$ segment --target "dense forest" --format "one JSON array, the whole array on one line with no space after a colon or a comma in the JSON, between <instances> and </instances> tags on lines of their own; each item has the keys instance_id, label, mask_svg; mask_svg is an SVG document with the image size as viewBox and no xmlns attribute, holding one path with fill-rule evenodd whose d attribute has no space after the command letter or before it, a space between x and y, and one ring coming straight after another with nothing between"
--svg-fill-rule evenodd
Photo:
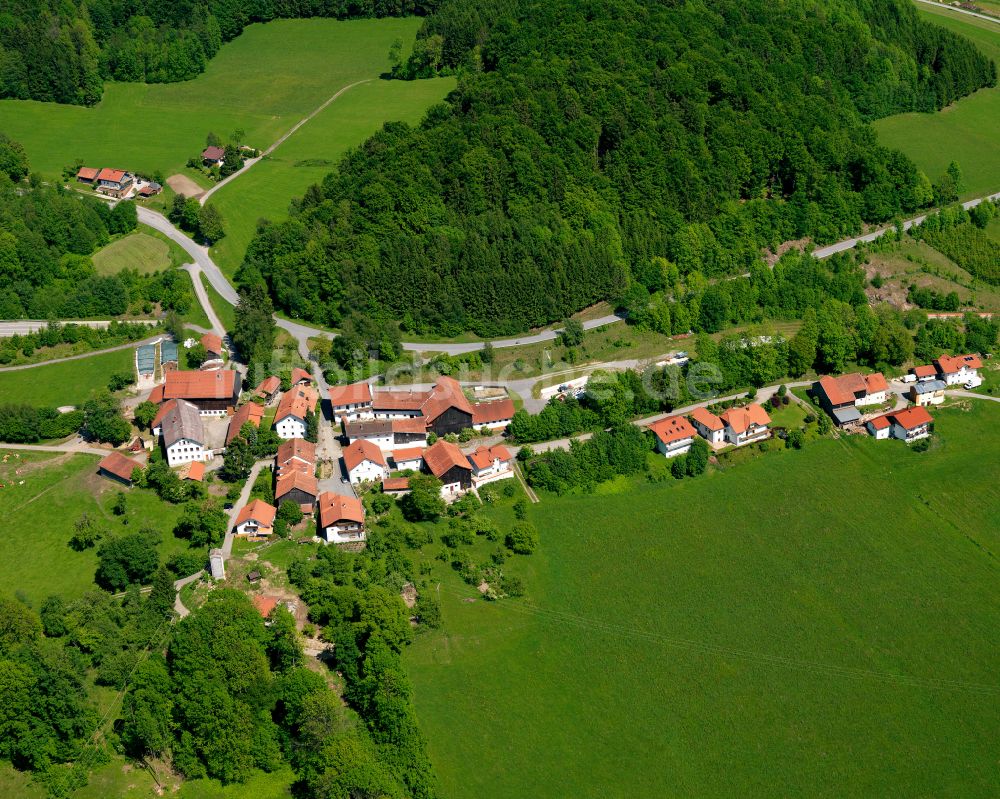
<instances>
[{"instance_id":1,"label":"dense forest","mask_svg":"<svg viewBox=\"0 0 1000 799\"><path fill-rule=\"evenodd\" d=\"M920 19L907 0L795 0L781 4L759 0L676 3L486 0L446 4L426 20L412 58L395 70L404 77L457 69L462 78L447 102L433 108L419 128L390 123L301 199L290 222L260 228L238 277L245 283L267 281L278 307L295 316L337 325L348 308L402 321L405 330L450 335L469 329L484 335L510 334L558 319L597 300L617 299L639 280L653 257L665 257L685 274L697 270L709 278L748 271L764 248L803 237L825 242L932 203L935 186L903 155L880 146L868 120L902 111L935 109L996 80L995 67L967 41Z\"/></svg>"},{"instance_id":2,"label":"dense forest","mask_svg":"<svg viewBox=\"0 0 1000 799\"><path fill-rule=\"evenodd\" d=\"M191 79L201 72L223 43L239 35L247 24L289 17L377 17L427 14L437 5L436 0L189 0L185 2L158 2L154 0L0 0L0 97L92 105L101 99L104 80L167 82Z\"/></svg>"}]
</instances>

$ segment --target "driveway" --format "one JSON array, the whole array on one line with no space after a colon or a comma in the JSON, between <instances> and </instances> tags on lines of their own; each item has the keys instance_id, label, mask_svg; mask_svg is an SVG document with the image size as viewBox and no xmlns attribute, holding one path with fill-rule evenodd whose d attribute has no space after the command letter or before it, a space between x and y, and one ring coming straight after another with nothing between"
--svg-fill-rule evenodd
<instances>
[{"instance_id":1,"label":"driveway","mask_svg":"<svg viewBox=\"0 0 1000 799\"><path fill-rule=\"evenodd\" d=\"M233 508L228 513L228 525L222 548L224 559L228 559L231 555L234 536L234 524L239 512L248 504L251 491L256 480L262 469L267 468L273 465L273 459L259 461L255 463L237 501L233 504Z\"/></svg>"}]
</instances>

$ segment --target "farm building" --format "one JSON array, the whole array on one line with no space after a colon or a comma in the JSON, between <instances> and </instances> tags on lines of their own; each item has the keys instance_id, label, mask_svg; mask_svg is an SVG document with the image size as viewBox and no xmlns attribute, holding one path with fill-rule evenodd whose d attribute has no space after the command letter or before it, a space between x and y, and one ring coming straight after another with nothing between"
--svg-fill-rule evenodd
<instances>
[{"instance_id":1,"label":"farm building","mask_svg":"<svg viewBox=\"0 0 1000 799\"><path fill-rule=\"evenodd\" d=\"M100 170L96 168L81 167L76 176L77 181L85 184L92 185L96 182Z\"/></svg>"},{"instance_id":2,"label":"farm building","mask_svg":"<svg viewBox=\"0 0 1000 799\"><path fill-rule=\"evenodd\" d=\"M303 439L290 439L279 445L276 458L277 468L279 473L292 470L306 471L310 474L314 473L316 460L316 445Z\"/></svg>"},{"instance_id":3,"label":"farm building","mask_svg":"<svg viewBox=\"0 0 1000 799\"><path fill-rule=\"evenodd\" d=\"M513 402L509 397L504 399L472 403L472 426L477 429L486 428L492 430L505 430L511 422L515 411Z\"/></svg>"},{"instance_id":4,"label":"farm building","mask_svg":"<svg viewBox=\"0 0 1000 799\"><path fill-rule=\"evenodd\" d=\"M363 542L366 537L364 528L365 512L361 501L354 497L326 492L320 495L318 502L318 527L320 537L331 543L340 544Z\"/></svg>"},{"instance_id":5,"label":"farm building","mask_svg":"<svg viewBox=\"0 0 1000 799\"><path fill-rule=\"evenodd\" d=\"M222 338L216 334L212 333L206 333L201 336L200 341L206 352L207 356L207 360L221 360L223 355L223 347Z\"/></svg>"},{"instance_id":6,"label":"farm building","mask_svg":"<svg viewBox=\"0 0 1000 799\"><path fill-rule=\"evenodd\" d=\"M275 490L275 502L278 506L284 501L288 500L297 504L304 513L310 513L317 498L318 492L318 480L312 474L302 470L292 469L281 473L277 478Z\"/></svg>"},{"instance_id":7,"label":"farm building","mask_svg":"<svg viewBox=\"0 0 1000 799\"><path fill-rule=\"evenodd\" d=\"M132 476L134 469L144 466L141 462L131 459L118 452L111 452L98 463L98 471L101 475L120 482L128 486L132 486Z\"/></svg>"},{"instance_id":8,"label":"farm building","mask_svg":"<svg viewBox=\"0 0 1000 799\"><path fill-rule=\"evenodd\" d=\"M160 342L160 359L161 365L165 368L172 364L175 369L178 362L178 347L176 342L171 339L162 339Z\"/></svg>"},{"instance_id":9,"label":"farm building","mask_svg":"<svg viewBox=\"0 0 1000 799\"><path fill-rule=\"evenodd\" d=\"M319 399L319 393L311 386L293 385L291 390L284 393L278 405L273 425L278 436L283 439L304 438L306 434L307 420L308 416L314 412Z\"/></svg>"},{"instance_id":10,"label":"farm building","mask_svg":"<svg viewBox=\"0 0 1000 799\"><path fill-rule=\"evenodd\" d=\"M913 375L919 380L934 379L937 375L937 370L935 366L931 364L913 366L909 371Z\"/></svg>"},{"instance_id":11,"label":"farm building","mask_svg":"<svg viewBox=\"0 0 1000 799\"><path fill-rule=\"evenodd\" d=\"M459 432L464 429L486 427L493 430L505 428L513 416L513 402L509 399L471 403L466 397L459 383L452 378L441 376L430 391L401 391L392 389L376 391L372 399L372 413L376 419L394 419L421 418L424 422L426 429L440 436Z\"/></svg>"},{"instance_id":12,"label":"farm building","mask_svg":"<svg viewBox=\"0 0 1000 799\"><path fill-rule=\"evenodd\" d=\"M472 485L472 468L467 458L456 445L445 440L440 439L424 451L424 459L425 469L442 481L441 495L446 499L452 498L468 490Z\"/></svg>"},{"instance_id":13,"label":"farm building","mask_svg":"<svg viewBox=\"0 0 1000 799\"><path fill-rule=\"evenodd\" d=\"M878 440L887 439L890 437L891 429L891 424L887 416L883 415L869 420L865 425L868 433Z\"/></svg>"},{"instance_id":14,"label":"farm building","mask_svg":"<svg viewBox=\"0 0 1000 799\"><path fill-rule=\"evenodd\" d=\"M152 197L158 194L162 191L162 187L159 183L153 182L148 182L141 187L138 191L138 195L144 198Z\"/></svg>"},{"instance_id":15,"label":"farm building","mask_svg":"<svg viewBox=\"0 0 1000 799\"><path fill-rule=\"evenodd\" d=\"M350 483L354 484L381 481L389 476L389 468L381 449L375 445L363 439L358 439L343 450L343 456L345 467Z\"/></svg>"},{"instance_id":16,"label":"farm building","mask_svg":"<svg viewBox=\"0 0 1000 799\"><path fill-rule=\"evenodd\" d=\"M423 448L419 447L413 447L409 448L403 448L392 451L391 456L394 467L397 470L403 471L407 470L418 471L423 467Z\"/></svg>"},{"instance_id":17,"label":"farm building","mask_svg":"<svg viewBox=\"0 0 1000 799\"><path fill-rule=\"evenodd\" d=\"M168 464L172 467L193 461L204 461L212 459L212 451L207 448L203 422L196 406L184 400L176 400L159 421L158 426L162 433L164 445L167 455Z\"/></svg>"},{"instance_id":18,"label":"farm building","mask_svg":"<svg viewBox=\"0 0 1000 799\"><path fill-rule=\"evenodd\" d=\"M850 373L838 377L822 376L812 387L813 393L819 400L820 404L839 426L860 420L861 414L857 407L880 404L886 402L888 394L888 383L881 373L863 375L859 373Z\"/></svg>"},{"instance_id":19,"label":"farm building","mask_svg":"<svg viewBox=\"0 0 1000 799\"><path fill-rule=\"evenodd\" d=\"M267 402L272 401L280 389L281 383L280 379L276 376L272 375L264 379L256 388L253 393L253 396Z\"/></svg>"},{"instance_id":20,"label":"farm building","mask_svg":"<svg viewBox=\"0 0 1000 799\"><path fill-rule=\"evenodd\" d=\"M384 479L381 484L383 493L392 496L401 496L409 492L409 477L397 477Z\"/></svg>"},{"instance_id":21,"label":"farm building","mask_svg":"<svg viewBox=\"0 0 1000 799\"><path fill-rule=\"evenodd\" d=\"M259 428L264 415L264 411L263 407L254 402L248 402L236 409L230 420L226 436L226 445L230 444L240 433L245 423L251 423L254 427Z\"/></svg>"},{"instance_id":22,"label":"farm building","mask_svg":"<svg viewBox=\"0 0 1000 799\"><path fill-rule=\"evenodd\" d=\"M273 525L276 514L275 507L259 499L254 499L240 510L234 525L236 533L242 535L270 535L273 531Z\"/></svg>"},{"instance_id":23,"label":"farm building","mask_svg":"<svg viewBox=\"0 0 1000 799\"><path fill-rule=\"evenodd\" d=\"M683 416L671 416L659 420L649 425L649 429L653 432L656 438L656 447L658 452L669 458L683 454L689 451L697 431Z\"/></svg>"},{"instance_id":24,"label":"farm building","mask_svg":"<svg viewBox=\"0 0 1000 799\"><path fill-rule=\"evenodd\" d=\"M313 380L311 373L308 371L299 367L296 367L291 370L290 381L292 386L312 386Z\"/></svg>"},{"instance_id":25,"label":"farm building","mask_svg":"<svg viewBox=\"0 0 1000 799\"><path fill-rule=\"evenodd\" d=\"M349 385L330 387L329 394L333 418L348 421L372 417L372 403L373 397L370 383L360 382Z\"/></svg>"},{"instance_id":26,"label":"farm building","mask_svg":"<svg viewBox=\"0 0 1000 799\"><path fill-rule=\"evenodd\" d=\"M237 371L221 369L207 372L177 371L167 371L162 394L162 400L183 399L195 405L202 416L225 416L237 405L240 387Z\"/></svg>"}]
</instances>

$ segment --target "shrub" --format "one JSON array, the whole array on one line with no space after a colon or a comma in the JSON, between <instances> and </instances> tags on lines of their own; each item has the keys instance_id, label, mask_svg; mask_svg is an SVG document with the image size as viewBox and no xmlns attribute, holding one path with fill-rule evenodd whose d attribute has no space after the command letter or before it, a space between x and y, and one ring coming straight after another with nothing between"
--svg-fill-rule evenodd
<instances>
[{"instance_id":1,"label":"shrub","mask_svg":"<svg viewBox=\"0 0 1000 799\"><path fill-rule=\"evenodd\" d=\"M537 530L533 524L524 521L515 523L510 533L507 534L505 541L506 546L514 552L518 554L531 554L538 545L539 539Z\"/></svg>"}]
</instances>

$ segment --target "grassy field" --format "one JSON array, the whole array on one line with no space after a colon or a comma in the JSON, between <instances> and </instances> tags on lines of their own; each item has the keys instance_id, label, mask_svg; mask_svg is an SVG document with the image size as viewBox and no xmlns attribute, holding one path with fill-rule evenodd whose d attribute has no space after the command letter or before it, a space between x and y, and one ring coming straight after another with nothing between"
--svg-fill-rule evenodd
<instances>
[{"instance_id":1,"label":"grassy field","mask_svg":"<svg viewBox=\"0 0 1000 799\"><path fill-rule=\"evenodd\" d=\"M239 265L261 218L277 221L287 217L291 200L304 194L309 185L321 182L348 148L358 145L377 131L386 121L401 121L416 124L430 105L443 99L455 85L454 77L419 81L389 81L376 79L352 88L303 126L263 161L212 196L210 202L218 207L227 223L227 235L212 250L213 258L228 276L232 276ZM389 67L384 51L372 55L382 57L384 63L373 65L372 77Z\"/></svg>"},{"instance_id":2,"label":"grassy field","mask_svg":"<svg viewBox=\"0 0 1000 799\"><path fill-rule=\"evenodd\" d=\"M106 386L111 373L134 369L134 349L128 348L77 360L52 364L24 370L0 372L0 403L21 403L38 406L80 405L96 391Z\"/></svg>"},{"instance_id":3,"label":"grassy field","mask_svg":"<svg viewBox=\"0 0 1000 799\"><path fill-rule=\"evenodd\" d=\"M102 102L91 108L12 100L0 101L4 132L24 144L33 168L51 177L78 158L93 166L111 166L149 173L159 170L168 175L181 170L188 159L202 151L209 130L225 137L238 127L246 130L246 144L264 149L338 89L358 79L377 76L386 66L389 47L396 38L411 42L421 21L416 18L338 21L329 19L283 20L249 26L240 36L223 47L201 76L191 81L169 84L107 84Z\"/></svg>"},{"instance_id":4,"label":"grassy field","mask_svg":"<svg viewBox=\"0 0 1000 799\"><path fill-rule=\"evenodd\" d=\"M218 292L205 277L203 273L199 277L207 293L209 300L216 315L227 331L233 330L235 326L235 307L227 302Z\"/></svg>"},{"instance_id":5,"label":"grassy field","mask_svg":"<svg viewBox=\"0 0 1000 799\"><path fill-rule=\"evenodd\" d=\"M143 274L148 274L168 268L172 262L169 248L166 242L143 232L137 232L126 236L111 243L97 252L92 259L97 272L102 275L114 274L124 269L134 269Z\"/></svg>"},{"instance_id":6,"label":"grassy field","mask_svg":"<svg viewBox=\"0 0 1000 799\"><path fill-rule=\"evenodd\" d=\"M997 146L996 131L1000 125L1000 87L980 91L935 114L908 113L894 116L875 122L881 143L908 154L932 180L936 180L946 169L950 161L957 160L962 167L966 186L965 198L1000 191L1000 150ZM971 40L988 56L1000 65L1000 24L920 4L919 11L928 19Z\"/></svg>"},{"instance_id":7,"label":"grassy field","mask_svg":"<svg viewBox=\"0 0 1000 799\"><path fill-rule=\"evenodd\" d=\"M162 502L150 491L130 490L96 474L97 456L21 452L16 459L12 450L3 450L0 454L0 479L0 496L9 525L0 542L0 583L10 591L21 590L36 604L53 592L73 597L92 587L97 560L95 549L75 553L67 544L76 522L84 512L114 533L134 532L146 524L164 533L160 549L162 558L187 548L186 542L174 538L170 532L181 512L181 507ZM111 506L119 490L125 490L128 497L127 526L110 512Z\"/></svg>"},{"instance_id":8,"label":"grassy field","mask_svg":"<svg viewBox=\"0 0 1000 799\"><path fill-rule=\"evenodd\" d=\"M1000 654L993 635L1000 617L996 556L1000 543L1000 487L986 464L1000 460L999 438L1000 406L982 401L963 409L935 410L938 433L931 452L915 454L900 443L857 438L812 442L800 451L778 451L697 480L633 484L615 494L546 498L528 512L541 531L541 550L516 562L528 586L526 599L484 603L443 564L431 578L443 603L444 631L420 636L407 654L418 714L445 799L677 796L869 797L874 796L993 797L997 793L994 733L1000 723Z\"/></svg>"}]
</instances>

